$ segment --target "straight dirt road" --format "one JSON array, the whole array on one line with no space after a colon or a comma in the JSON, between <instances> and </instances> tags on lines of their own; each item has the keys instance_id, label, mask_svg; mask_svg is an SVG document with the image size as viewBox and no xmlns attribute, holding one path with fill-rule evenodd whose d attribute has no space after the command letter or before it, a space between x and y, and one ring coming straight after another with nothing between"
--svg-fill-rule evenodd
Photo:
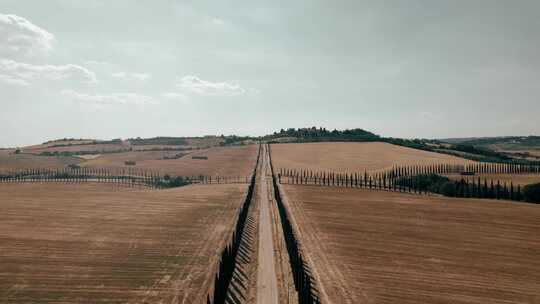
<instances>
[{"instance_id":1,"label":"straight dirt road","mask_svg":"<svg viewBox=\"0 0 540 304\"><path fill-rule=\"evenodd\" d=\"M269 203L271 203L268 197L269 189L267 178L269 174L269 164L268 153L265 146L264 151L261 159L262 163L259 177L258 190L257 188L260 209L259 226L259 249L257 277L257 304L278 304L278 289L277 278L275 269L274 254L274 248L272 232L272 226Z\"/></svg>"}]
</instances>

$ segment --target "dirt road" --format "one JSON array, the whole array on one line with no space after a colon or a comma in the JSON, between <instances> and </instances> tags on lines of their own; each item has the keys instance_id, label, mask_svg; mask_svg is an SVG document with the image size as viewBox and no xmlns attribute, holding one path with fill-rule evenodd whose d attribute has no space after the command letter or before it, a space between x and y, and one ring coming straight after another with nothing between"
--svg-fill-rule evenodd
<instances>
[{"instance_id":1,"label":"dirt road","mask_svg":"<svg viewBox=\"0 0 540 304\"><path fill-rule=\"evenodd\" d=\"M271 218L269 207L270 202L268 198L269 188L267 180L267 175L269 175L268 156L266 146L263 155L257 191L259 192L260 206L259 227L259 247L257 285L257 304L278 304L278 289L274 258L274 249Z\"/></svg>"}]
</instances>

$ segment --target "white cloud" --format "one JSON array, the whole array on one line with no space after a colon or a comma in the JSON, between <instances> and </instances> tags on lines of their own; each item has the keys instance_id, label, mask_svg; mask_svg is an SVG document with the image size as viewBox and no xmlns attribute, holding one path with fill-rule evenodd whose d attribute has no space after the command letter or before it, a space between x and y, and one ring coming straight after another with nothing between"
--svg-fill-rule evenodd
<instances>
[{"instance_id":1,"label":"white cloud","mask_svg":"<svg viewBox=\"0 0 540 304\"><path fill-rule=\"evenodd\" d=\"M0 51L5 53L14 54L34 55L47 53L53 49L55 41L54 35L43 29L35 25L26 19L15 15L0 13Z\"/></svg>"},{"instance_id":2,"label":"white cloud","mask_svg":"<svg viewBox=\"0 0 540 304\"><path fill-rule=\"evenodd\" d=\"M95 73L81 66L71 64L61 65L36 65L18 62L6 59L2 59L0 62L0 81L13 84L28 84L32 81L37 80L50 80L54 81L63 80L87 83L96 83L97 81Z\"/></svg>"},{"instance_id":3,"label":"white cloud","mask_svg":"<svg viewBox=\"0 0 540 304\"><path fill-rule=\"evenodd\" d=\"M106 61L88 60L83 63L86 65L90 65L98 67L108 67L113 66L115 65L111 63Z\"/></svg>"},{"instance_id":4,"label":"white cloud","mask_svg":"<svg viewBox=\"0 0 540 304\"><path fill-rule=\"evenodd\" d=\"M144 82L148 81L151 77L151 75L146 73L132 73L120 72L116 72L111 75L112 77L132 81Z\"/></svg>"},{"instance_id":5,"label":"white cloud","mask_svg":"<svg viewBox=\"0 0 540 304\"><path fill-rule=\"evenodd\" d=\"M211 19L211 23L215 25L216 25L220 26L225 24L224 20L216 17L212 18Z\"/></svg>"},{"instance_id":6,"label":"white cloud","mask_svg":"<svg viewBox=\"0 0 540 304\"><path fill-rule=\"evenodd\" d=\"M255 89L246 89L237 84L225 82L212 82L204 80L196 76L188 75L180 78L176 86L176 87L184 92L188 92L196 94L206 95L213 96L235 96L242 95L247 93L254 92Z\"/></svg>"},{"instance_id":7,"label":"white cloud","mask_svg":"<svg viewBox=\"0 0 540 304\"><path fill-rule=\"evenodd\" d=\"M30 84L26 81L22 79L14 77L10 75L2 74L0 74L0 82L12 85L22 86L26 86Z\"/></svg>"},{"instance_id":8,"label":"white cloud","mask_svg":"<svg viewBox=\"0 0 540 304\"><path fill-rule=\"evenodd\" d=\"M190 98L184 94L175 92L168 92L161 94L161 96L163 99L170 100L175 100L186 101Z\"/></svg>"},{"instance_id":9,"label":"white cloud","mask_svg":"<svg viewBox=\"0 0 540 304\"><path fill-rule=\"evenodd\" d=\"M61 94L74 100L78 101L100 108L108 106L117 105L142 105L155 103L151 97L144 95L133 93L115 93L103 95L97 94L90 94L82 93L72 90L64 90Z\"/></svg>"},{"instance_id":10,"label":"white cloud","mask_svg":"<svg viewBox=\"0 0 540 304\"><path fill-rule=\"evenodd\" d=\"M429 111L423 111L419 113L419 115L423 121L430 122L437 122L441 120L442 119L442 115Z\"/></svg>"}]
</instances>

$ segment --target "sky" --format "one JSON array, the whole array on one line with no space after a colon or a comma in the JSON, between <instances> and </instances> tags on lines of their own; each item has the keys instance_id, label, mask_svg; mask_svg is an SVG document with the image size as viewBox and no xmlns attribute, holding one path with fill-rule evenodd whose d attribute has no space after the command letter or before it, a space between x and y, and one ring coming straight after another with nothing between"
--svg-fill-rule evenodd
<instances>
[{"instance_id":1,"label":"sky","mask_svg":"<svg viewBox=\"0 0 540 304\"><path fill-rule=\"evenodd\" d=\"M72 0L0 0L0 146L21 146L64 137L100 139L161 136L191 136L215 134L264 135L282 128L320 126L332 129L363 128L383 136L423 138L518 135L540 135L540 1L433 1L273 1Z\"/></svg>"}]
</instances>

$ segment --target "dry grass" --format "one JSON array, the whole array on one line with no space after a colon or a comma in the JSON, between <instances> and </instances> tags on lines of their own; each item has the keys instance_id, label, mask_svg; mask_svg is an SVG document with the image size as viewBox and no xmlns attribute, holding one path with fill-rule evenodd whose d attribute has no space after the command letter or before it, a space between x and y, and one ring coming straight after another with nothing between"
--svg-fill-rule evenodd
<instances>
[{"instance_id":1,"label":"dry grass","mask_svg":"<svg viewBox=\"0 0 540 304\"><path fill-rule=\"evenodd\" d=\"M461 164L470 163L471 161L448 155L408 148L380 142L358 143L331 142L329 143L276 144L272 145L272 157L276 168L289 168L319 170L325 170L339 172L352 172L375 171L389 169L394 165L424 165L444 163L447 164Z\"/></svg>"},{"instance_id":2,"label":"dry grass","mask_svg":"<svg viewBox=\"0 0 540 304\"><path fill-rule=\"evenodd\" d=\"M251 172L255 163L258 148L257 144L248 146L234 147L219 147L198 151L178 159L173 159L165 160L161 159L165 155L171 156L182 152L172 151L133 152L123 153L105 154L96 159L85 162L82 166L93 167L121 168L125 167L124 162L128 160L132 160L136 161L136 168L159 170L165 173L186 176L206 175L235 176L248 176ZM209 160L192 159L193 155L207 156Z\"/></svg>"},{"instance_id":3,"label":"dry grass","mask_svg":"<svg viewBox=\"0 0 540 304\"><path fill-rule=\"evenodd\" d=\"M0 303L185 303L202 303L213 278L220 249L232 230L237 210L244 197L246 185L233 185L191 186L170 190L157 191L117 189L110 185L21 184L17 185L0 185L0 274Z\"/></svg>"},{"instance_id":4,"label":"dry grass","mask_svg":"<svg viewBox=\"0 0 540 304\"><path fill-rule=\"evenodd\" d=\"M323 187L285 185L284 188L290 208L301 230L301 239L313 261L326 292L332 303L540 303L540 205L483 200L443 198L353 189L335 189Z\"/></svg>"}]
</instances>

